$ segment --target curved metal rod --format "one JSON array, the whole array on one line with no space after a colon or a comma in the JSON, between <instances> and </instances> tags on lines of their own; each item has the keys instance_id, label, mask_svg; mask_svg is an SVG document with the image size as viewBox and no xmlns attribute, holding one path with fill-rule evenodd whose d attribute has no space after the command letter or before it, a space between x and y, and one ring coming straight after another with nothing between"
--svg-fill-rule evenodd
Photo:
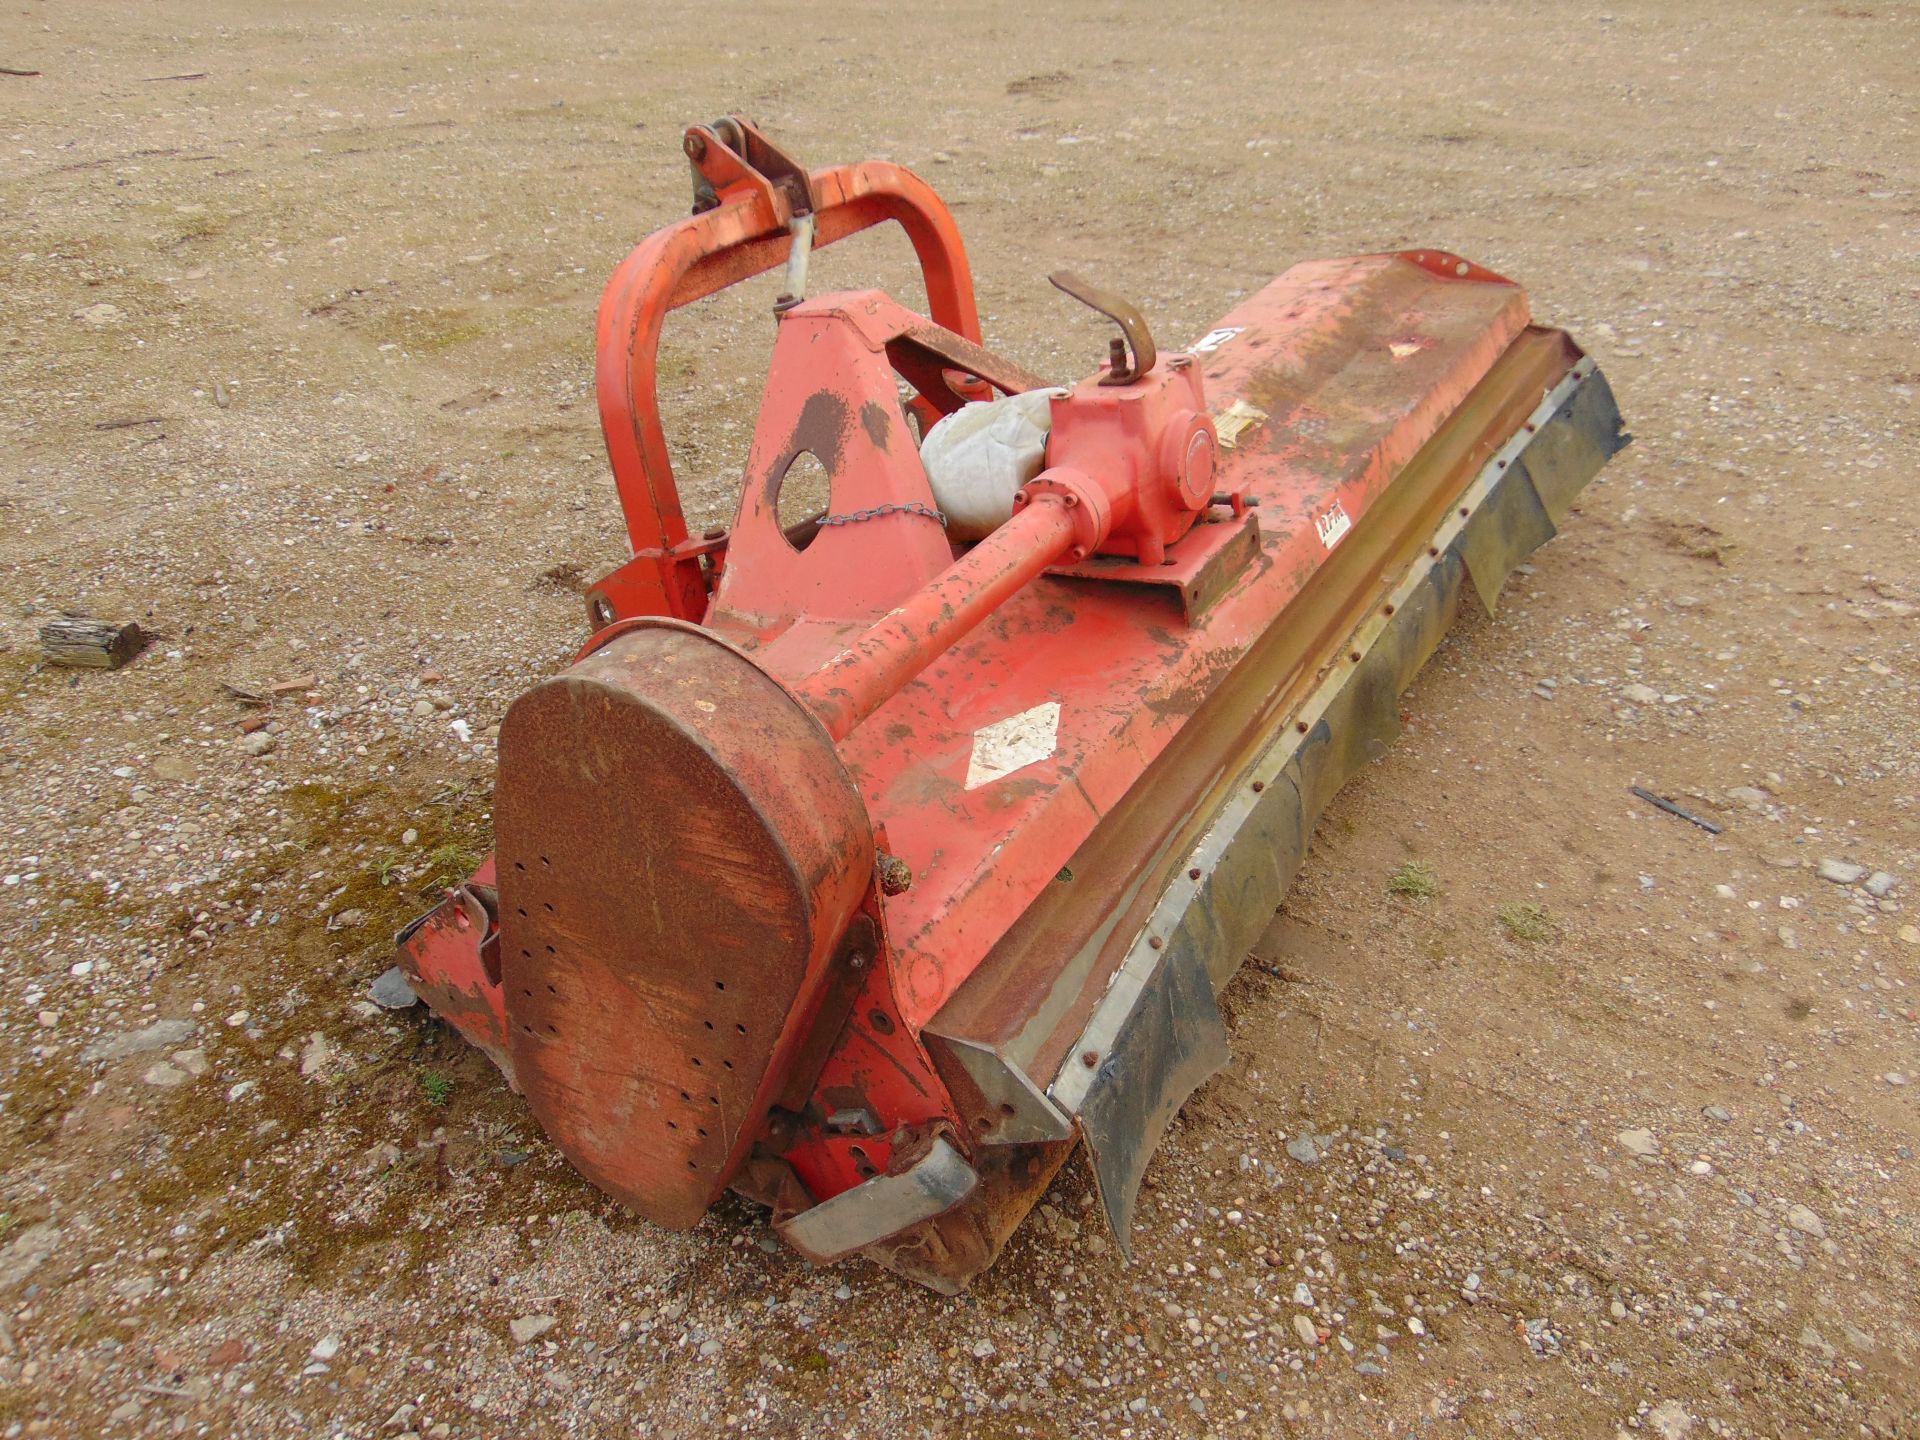
<instances>
[{"instance_id":1,"label":"curved metal rod","mask_svg":"<svg viewBox=\"0 0 1920 1440\"><path fill-rule=\"evenodd\" d=\"M1105 316L1119 326L1125 338L1124 346L1118 338L1113 342L1109 371L1098 383L1104 385L1121 385L1131 383L1151 371L1157 359L1157 350L1145 320L1136 307L1120 296L1093 286L1068 271L1057 271L1049 276L1050 283L1068 295Z\"/></svg>"},{"instance_id":2,"label":"curved metal rod","mask_svg":"<svg viewBox=\"0 0 1920 1440\"><path fill-rule=\"evenodd\" d=\"M659 413L656 354L666 313L786 263L792 243L788 216L764 193L733 200L652 234L615 270L602 299L597 324L597 392L608 455L636 556L653 563L659 591L645 583L646 605L657 613L698 621L705 613L708 595L697 555L679 553L689 540ZM976 343L980 330L970 270L957 224L932 187L908 170L890 163L870 162L814 172L815 249L889 220L905 229L922 267L932 320Z\"/></svg>"}]
</instances>

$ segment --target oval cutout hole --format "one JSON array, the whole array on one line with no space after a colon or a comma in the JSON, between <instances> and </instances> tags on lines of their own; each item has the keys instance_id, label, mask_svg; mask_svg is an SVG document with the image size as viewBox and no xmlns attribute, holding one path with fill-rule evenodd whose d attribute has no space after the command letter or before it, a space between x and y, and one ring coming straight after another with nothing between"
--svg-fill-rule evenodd
<instances>
[{"instance_id":1,"label":"oval cutout hole","mask_svg":"<svg viewBox=\"0 0 1920 1440\"><path fill-rule=\"evenodd\" d=\"M831 476L823 462L810 451L800 451L792 457L776 484L774 502L777 523L786 539L796 552L804 552L819 533L818 519L827 512L830 504Z\"/></svg>"}]
</instances>

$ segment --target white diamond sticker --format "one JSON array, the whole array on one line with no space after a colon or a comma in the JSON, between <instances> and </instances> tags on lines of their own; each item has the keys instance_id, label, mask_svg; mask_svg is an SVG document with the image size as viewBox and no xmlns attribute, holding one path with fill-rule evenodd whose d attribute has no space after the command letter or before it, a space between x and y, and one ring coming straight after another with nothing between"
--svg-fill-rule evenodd
<instances>
[{"instance_id":1,"label":"white diamond sticker","mask_svg":"<svg viewBox=\"0 0 1920 1440\"><path fill-rule=\"evenodd\" d=\"M1058 702L1047 702L986 726L975 732L965 788L970 791L1051 756L1055 752L1061 707Z\"/></svg>"}]
</instances>

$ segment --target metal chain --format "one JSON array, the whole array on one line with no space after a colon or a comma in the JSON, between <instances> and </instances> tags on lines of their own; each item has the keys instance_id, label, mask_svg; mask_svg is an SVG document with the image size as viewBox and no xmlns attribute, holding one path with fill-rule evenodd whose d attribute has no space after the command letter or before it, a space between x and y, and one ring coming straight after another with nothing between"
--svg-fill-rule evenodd
<instances>
[{"instance_id":1,"label":"metal chain","mask_svg":"<svg viewBox=\"0 0 1920 1440\"><path fill-rule=\"evenodd\" d=\"M908 514L919 515L934 520L944 528L949 524L944 513L919 502L890 503L839 515L822 515L815 523L821 527L846 525L874 519L890 514Z\"/></svg>"}]
</instances>

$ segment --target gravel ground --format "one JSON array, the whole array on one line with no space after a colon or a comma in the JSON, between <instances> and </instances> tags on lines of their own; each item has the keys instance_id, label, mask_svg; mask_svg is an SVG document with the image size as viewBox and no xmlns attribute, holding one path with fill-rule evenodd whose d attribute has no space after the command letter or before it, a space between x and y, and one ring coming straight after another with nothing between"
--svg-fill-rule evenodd
<instances>
[{"instance_id":1,"label":"gravel ground","mask_svg":"<svg viewBox=\"0 0 1920 1440\"><path fill-rule=\"evenodd\" d=\"M1920 1435L1914 1272L1920 613L1911 476L1920 460L1920 10L1879 4L1111 7L773 5L726 22L710 7L197 4L171 8L13 0L0 28L0 80L0 937L0 1435L1600 1435ZM636 239L685 211L681 126L739 108L815 163L886 156L940 184L971 239L989 342L1044 374L1083 374L1105 336L1041 279L1064 265L1137 297L1164 338L1189 336L1293 260L1429 243L1512 274L1599 355L1637 437L1491 618L1461 629L1408 698L1406 737L1333 805L1298 889L1227 998L1237 1063L1190 1102L1151 1170L1134 1265L1119 1263L1075 1162L993 1272L952 1301L858 1265L811 1272L732 1201L686 1236L652 1231L576 1180L485 1062L421 1019L364 1004L389 932L486 848L494 726L516 692L563 661L582 635L579 587L624 554L592 401L592 316L601 282ZM697 521L727 518L766 357L768 282L675 318L662 394ZM141 622L157 640L118 673L41 669L37 627L62 609ZM815 285L876 283L918 304L903 242L873 236L822 254ZM1725 827L1717 837L1631 797L1644 785Z\"/></svg>"}]
</instances>

